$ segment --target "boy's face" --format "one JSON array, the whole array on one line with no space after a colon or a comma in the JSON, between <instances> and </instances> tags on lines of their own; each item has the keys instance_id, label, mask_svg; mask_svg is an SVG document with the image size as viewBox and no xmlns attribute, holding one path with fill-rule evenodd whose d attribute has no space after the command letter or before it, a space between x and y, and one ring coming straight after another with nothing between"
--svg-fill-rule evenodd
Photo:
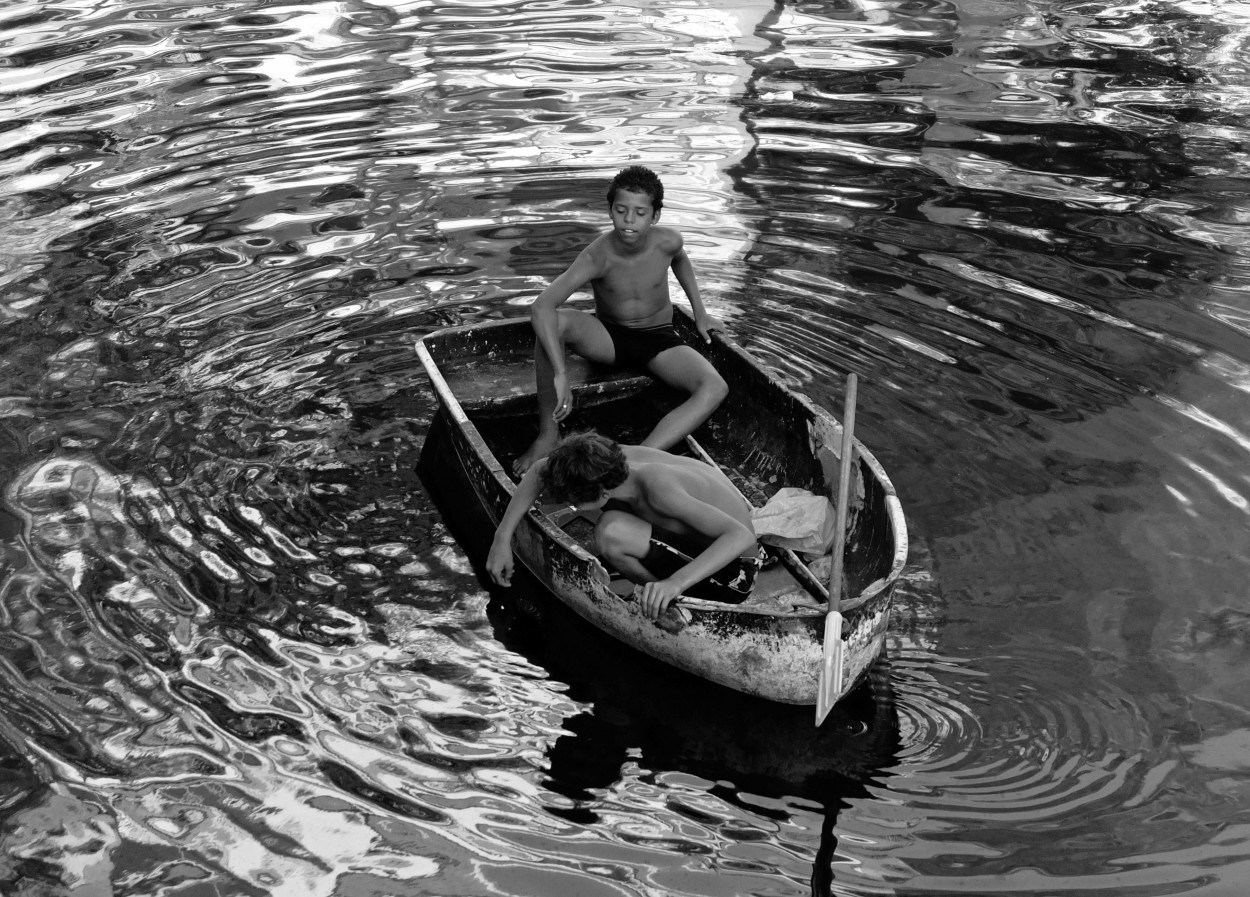
<instances>
[{"instance_id":1,"label":"boy's face","mask_svg":"<svg viewBox=\"0 0 1250 897\"><path fill-rule=\"evenodd\" d=\"M642 240L659 216L655 211L650 197L647 193L618 188L609 210L611 220L617 237L627 244L635 244Z\"/></svg>"}]
</instances>

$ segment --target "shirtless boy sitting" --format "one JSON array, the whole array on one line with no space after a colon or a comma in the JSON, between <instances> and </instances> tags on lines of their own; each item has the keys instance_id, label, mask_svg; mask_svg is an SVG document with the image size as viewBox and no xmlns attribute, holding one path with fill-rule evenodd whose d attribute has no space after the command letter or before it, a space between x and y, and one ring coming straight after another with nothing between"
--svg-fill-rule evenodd
<instances>
[{"instance_id":1,"label":"shirtless boy sitting","mask_svg":"<svg viewBox=\"0 0 1250 897\"><path fill-rule=\"evenodd\" d=\"M643 612L652 619L658 618L673 600L708 578L719 588L716 600L742 601L748 596L761 563L747 502L719 469L694 459L643 446L623 446L596 432L570 434L525 473L496 530L486 563L488 574L497 585L509 586L513 570L512 538L525 515L544 488L553 501L567 501L581 510L603 510L594 532L598 554L629 579L643 586L640 600ZM670 550L668 545L684 550L684 555Z\"/></svg>"},{"instance_id":2,"label":"shirtless boy sitting","mask_svg":"<svg viewBox=\"0 0 1250 897\"><path fill-rule=\"evenodd\" d=\"M663 202L663 187L657 175L643 166L630 166L616 175L607 194L612 229L595 239L533 302L530 319L536 334L535 365L539 407L539 433L534 443L514 462L513 473L518 476L549 451L559 439L559 425L572 411L572 396L565 370L565 347L590 361L645 370L666 384L690 394L686 401L663 417L643 442L644 446L669 449L706 420L727 394L726 384L709 362L693 348L683 344L673 328L667 275L670 267L690 302L699 334L710 342L710 331L721 327L704 310L693 270L679 231L657 225ZM559 306L589 282L593 293L596 315Z\"/></svg>"}]
</instances>

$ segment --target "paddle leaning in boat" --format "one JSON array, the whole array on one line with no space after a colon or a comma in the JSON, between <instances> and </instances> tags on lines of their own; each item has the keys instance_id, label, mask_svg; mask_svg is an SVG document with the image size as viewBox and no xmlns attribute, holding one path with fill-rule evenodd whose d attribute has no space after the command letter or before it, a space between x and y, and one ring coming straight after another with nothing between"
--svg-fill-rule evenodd
<instances>
[{"instance_id":1,"label":"paddle leaning in boat","mask_svg":"<svg viewBox=\"0 0 1250 897\"><path fill-rule=\"evenodd\" d=\"M845 551L838 597L845 643L824 645L830 594L819 577L791 550L765 546L775 560L761 571L749 600L736 605L682 596L655 622L644 616L633 596L634 585L607 567L594 554L593 523L564 505L534 505L515 535L514 554L552 593L599 629L652 656L701 677L756 696L792 704L817 704L822 659L840 655L836 692L826 695L829 706L857 685L883 647L894 586L907 558L907 537L902 509L887 475L870 452L855 440L845 505ZM506 469L534 437L537 407L532 366L534 337L528 317L448 328L424 336L415 347L440 402L435 423L447 431L458 476L468 483L490 520L497 524L517 487ZM844 428L832 415L778 381L744 350L716 331L709 346L699 336L688 313L678 305L674 321L681 338L707 356L729 385L729 396L687 443L684 451L722 467L750 502L760 507L781 487L790 486L833 497L839 483ZM574 413L564 423L566 432L593 428L624 443L639 442L658 418L683 397L645 375L600 368L570 354L566 367L574 395Z\"/></svg>"}]
</instances>

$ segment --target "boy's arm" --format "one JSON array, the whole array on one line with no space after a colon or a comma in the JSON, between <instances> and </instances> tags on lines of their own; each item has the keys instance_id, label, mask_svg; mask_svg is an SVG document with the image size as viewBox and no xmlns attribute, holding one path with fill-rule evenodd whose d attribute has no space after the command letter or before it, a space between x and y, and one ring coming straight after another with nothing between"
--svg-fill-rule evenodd
<instances>
[{"instance_id":1,"label":"boy's arm","mask_svg":"<svg viewBox=\"0 0 1250 897\"><path fill-rule=\"evenodd\" d=\"M697 329L706 342L710 342L710 330L723 330L723 325L708 315L702 303L692 262L684 248L684 243L678 234L678 248L671 263L671 269L691 305Z\"/></svg>"},{"instance_id":2,"label":"boy's arm","mask_svg":"<svg viewBox=\"0 0 1250 897\"><path fill-rule=\"evenodd\" d=\"M486 565L489 576L498 585L509 587L514 565L511 543L516 530L541 492L543 487L542 474L547 462L545 458L531 465L520 481L496 529L488 555Z\"/></svg>"},{"instance_id":3,"label":"boy's arm","mask_svg":"<svg viewBox=\"0 0 1250 897\"><path fill-rule=\"evenodd\" d=\"M562 274L557 277L535 300L530 309L531 322L538 342L552 364L557 412L571 410L571 403L565 370L565 357L559 334L557 310L571 295L599 274L599 264L588 246Z\"/></svg>"},{"instance_id":4,"label":"boy's arm","mask_svg":"<svg viewBox=\"0 0 1250 897\"><path fill-rule=\"evenodd\" d=\"M653 619L659 616L673 600L694 585L710 576L749 550L756 542L755 534L749 527L718 508L691 496L676 479L665 476L647 491L656 497L649 503L655 511L678 521L713 541L701 553L666 579L644 584L640 601L644 612Z\"/></svg>"}]
</instances>

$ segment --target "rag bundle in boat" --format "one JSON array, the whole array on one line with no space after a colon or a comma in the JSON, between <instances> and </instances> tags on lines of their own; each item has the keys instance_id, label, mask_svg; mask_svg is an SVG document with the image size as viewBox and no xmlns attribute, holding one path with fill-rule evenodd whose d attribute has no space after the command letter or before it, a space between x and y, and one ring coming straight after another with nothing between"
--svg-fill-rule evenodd
<instances>
[{"instance_id":1,"label":"rag bundle in boat","mask_svg":"<svg viewBox=\"0 0 1250 897\"><path fill-rule=\"evenodd\" d=\"M558 505L535 504L518 530L513 544L516 556L553 594L600 630L639 650L697 676L752 695L790 704L816 704L828 598L825 584L792 549L773 547L748 601L734 605L683 595L656 622L644 616L634 596L634 585L594 556L593 522ZM536 434L537 405L533 371L534 336L528 318L456 326L432 333L417 342L417 352L440 402L437 414L451 441L448 476L456 478L497 525L517 485L507 470ZM676 448L721 467L753 506L761 507L781 489L789 486L833 499L838 485L843 427L833 415L781 382L739 345L715 332L709 346L701 339L688 312L676 306L674 322L681 337L708 358L729 384L729 397L683 447ZM840 698L858 684L883 648L894 587L907 558L907 538L903 513L891 482L871 452L856 440L852 458L840 608L845 623ZM682 396L644 375L598 367L571 355L566 363L576 411L564 424L566 431L594 429L624 443L637 443Z\"/></svg>"}]
</instances>

